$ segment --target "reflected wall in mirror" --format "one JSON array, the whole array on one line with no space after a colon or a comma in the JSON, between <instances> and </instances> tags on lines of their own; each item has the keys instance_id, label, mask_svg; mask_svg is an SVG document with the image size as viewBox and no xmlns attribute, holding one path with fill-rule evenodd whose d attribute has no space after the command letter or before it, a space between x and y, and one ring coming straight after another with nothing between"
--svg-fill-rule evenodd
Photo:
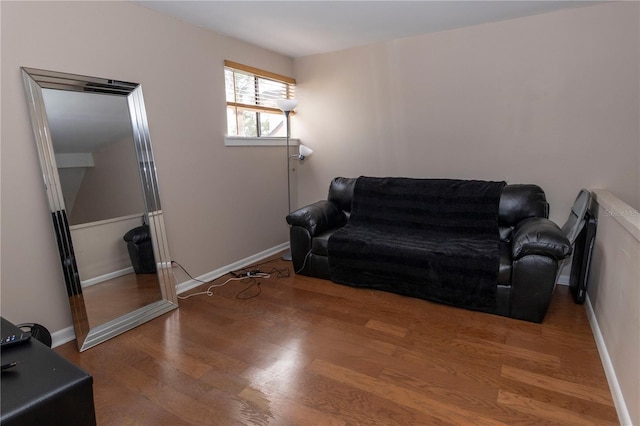
<instances>
[{"instance_id":1,"label":"reflected wall in mirror","mask_svg":"<svg viewBox=\"0 0 640 426\"><path fill-rule=\"evenodd\" d=\"M79 350L84 350L178 307L175 284L168 250L142 91L140 84L27 68L23 68L23 78L64 276Z\"/></svg>"}]
</instances>

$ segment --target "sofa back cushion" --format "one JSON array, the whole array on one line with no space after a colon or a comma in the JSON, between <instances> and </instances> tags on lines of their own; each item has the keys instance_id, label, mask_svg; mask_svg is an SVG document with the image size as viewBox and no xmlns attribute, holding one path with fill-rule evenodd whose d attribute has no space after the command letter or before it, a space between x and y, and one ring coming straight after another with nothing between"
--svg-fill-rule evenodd
<instances>
[{"instance_id":1,"label":"sofa back cushion","mask_svg":"<svg viewBox=\"0 0 640 426\"><path fill-rule=\"evenodd\" d=\"M548 218L549 212L549 208L544 191L539 186L531 184L511 184L504 187L501 195L498 214L500 235L501 241L509 241L514 226L522 220L532 217L541 217ZM336 177L331 182L328 195L328 200L334 203L337 207L348 215L350 214L354 188L357 178L352 178Z\"/></svg>"},{"instance_id":2,"label":"sofa back cushion","mask_svg":"<svg viewBox=\"0 0 640 426\"><path fill-rule=\"evenodd\" d=\"M501 195L499 207L499 225L501 240L506 241L510 240L513 227L521 221L531 217L539 217L548 218L549 212L549 208L544 191L539 186L531 184L512 184L504 187Z\"/></svg>"},{"instance_id":3,"label":"sofa back cushion","mask_svg":"<svg viewBox=\"0 0 640 426\"><path fill-rule=\"evenodd\" d=\"M355 183L358 178L352 178L336 177L331 182L328 195L328 201L332 202L341 210L347 213L350 213Z\"/></svg>"}]
</instances>

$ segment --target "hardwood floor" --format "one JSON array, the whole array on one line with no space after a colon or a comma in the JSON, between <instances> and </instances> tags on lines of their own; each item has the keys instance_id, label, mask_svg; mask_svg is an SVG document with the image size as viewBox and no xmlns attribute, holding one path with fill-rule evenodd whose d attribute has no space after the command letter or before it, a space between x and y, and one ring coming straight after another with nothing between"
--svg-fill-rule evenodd
<instances>
[{"instance_id":1,"label":"hardwood floor","mask_svg":"<svg viewBox=\"0 0 640 426\"><path fill-rule=\"evenodd\" d=\"M251 283L235 282L214 290L213 297L199 296L180 301L180 308L80 354L72 341L55 350L93 375L96 412L99 425L429 425L433 424L546 425L602 425L618 423L609 389L583 306L573 304L566 286L558 286L545 322L541 325L454 308L382 292L352 288L325 281L291 274L290 278L259 279L260 284L239 295ZM258 266L261 271L291 267L289 262L278 260Z\"/></svg>"},{"instance_id":2,"label":"hardwood floor","mask_svg":"<svg viewBox=\"0 0 640 426\"><path fill-rule=\"evenodd\" d=\"M156 274L141 274L129 273L83 289L84 301L88 316L89 326L92 328L154 302L162 298L159 282Z\"/></svg>"}]
</instances>

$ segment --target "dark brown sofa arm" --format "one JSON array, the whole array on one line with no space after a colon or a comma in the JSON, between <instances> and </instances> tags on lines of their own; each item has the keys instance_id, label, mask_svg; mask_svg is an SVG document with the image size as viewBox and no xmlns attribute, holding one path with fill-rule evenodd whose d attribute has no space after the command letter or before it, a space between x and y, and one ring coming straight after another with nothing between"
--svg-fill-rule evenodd
<instances>
[{"instance_id":1,"label":"dark brown sofa arm","mask_svg":"<svg viewBox=\"0 0 640 426\"><path fill-rule=\"evenodd\" d=\"M331 201L322 200L301 208L287 215L286 219L288 224L292 226L299 226L304 228L308 231L311 238L330 229L341 227L345 225L347 221L345 213L341 210Z\"/></svg>"},{"instance_id":2,"label":"dark brown sofa arm","mask_svg":"<svg viewBox=\"0 0 640 426\"><path fill-rule=\"evenodd\" d=\"M527 255L543 255L557 260L562 260L571 254L572 250L571 244L556 224L548 219L537 217L522 220L514 229L512 237L512 257L514 261L519 259Z\"/></svg>"}]
</instances>

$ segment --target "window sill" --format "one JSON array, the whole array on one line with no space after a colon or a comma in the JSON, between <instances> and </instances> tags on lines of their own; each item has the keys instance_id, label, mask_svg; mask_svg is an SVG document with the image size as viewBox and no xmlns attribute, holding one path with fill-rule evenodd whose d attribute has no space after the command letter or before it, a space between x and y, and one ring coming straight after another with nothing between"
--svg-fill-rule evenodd
<instances>
[{"instance_id":1,"label":"window sill","mask_svg":"<svg viewBox=\"0 0 640 426\"><path fill-rule=\"evenodd\" d=\"M225 136L225 146L286 146L286 137L263 137L259 138L253 137L233 137ZM295 138L290 138L290 146L296 146L300 143L299 139Z\"/></svg>"}]
</instances>

